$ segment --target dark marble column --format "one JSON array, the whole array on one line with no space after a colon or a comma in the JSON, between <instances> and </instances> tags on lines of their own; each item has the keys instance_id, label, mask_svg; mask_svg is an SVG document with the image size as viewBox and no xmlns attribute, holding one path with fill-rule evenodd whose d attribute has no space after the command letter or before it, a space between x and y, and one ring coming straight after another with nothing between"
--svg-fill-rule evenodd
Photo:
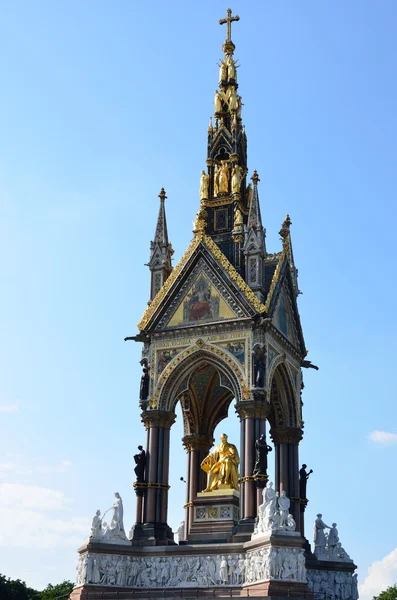
<instances>
[{"instance_id":1,"label":"dark marble column","mask_svg":"<svg viewBox=\"0 0 397 600\"><path fill-rule=\"evenodd\" d=\"M143 524L139 524L138 519L134 532L133 542L138 543L147 538L153 538L155 545L165 545L174 543L172 531L167 523L169 478L169 450L170 428L175 420L175 414L165 411L149 410L142 413L141 418L148 432L146 454L146 474L141 512Z\"/></svg>"},{"instance_id":2,"label":"dark marble column","mask_svg":"<svg viewBox=\"0 0 397 600\"><path fill-rule=\"evenodd\" d=\"M255 442L261 433L265 432L266 428L266 418L271 408L263 398L262 400L249 400L240 402L235 406L241 422L240 453L240 519L237 533L242 535L253 531L254 521L257 515L258 498L262 495L257 493L257 482L253 473L255 462Z\"/></svg>"},{"instance_id":3,"label":"dark marble column","mask_svg":"<svg viewBox=\"0 0 397 600\"><path fill-rule=\"evenodd\" d=\"M299 443L303 435L302 429L293 427L274 427L270 432L275 445L276 455L276 485L275 489L280 492L284 490L291 501L291 512L296 522L296 530L302 533L301 526L301 516L299 492Z\"/></svg>"},{"instance_id":4,"label":"dark marble column","mask_svg":"<svg viewBox=\"0 0 397 600\"><path fill-rule=\"evenodd\" d=\"M203 491L206 486L206 474L201 468L201 462L208 454L210 449L213 444L214 440L212 436L197 434L191 434L183 437L182 441L187 452L188 475L187 476L187 492L185 510L185 530L188 536L193 520L193 500L197 498L197 493Z\"/></svg>"}]
</instances>

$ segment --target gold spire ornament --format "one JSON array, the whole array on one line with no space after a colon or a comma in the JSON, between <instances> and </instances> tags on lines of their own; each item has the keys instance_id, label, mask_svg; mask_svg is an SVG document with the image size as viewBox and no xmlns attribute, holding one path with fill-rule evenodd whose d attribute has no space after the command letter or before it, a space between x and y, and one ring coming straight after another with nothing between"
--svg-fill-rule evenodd
<instances>
[{"instance_id":1,"label":"gold spire ornament","mask_svg":"<svg viewBox=\"0 0 397 600\"><path fill-rule=\"evenodd\" d=\"M222 48L224 52L228 55L233 54L235 47L231 39L231 23L235 21L239 21L240 17L236 15L232 17L232 11L229 7L226 12L226 18L220 19L219 22L220 25L226 24L227 27L226 32L226 39L224 44Z\"/></svg>"}]
</instances>

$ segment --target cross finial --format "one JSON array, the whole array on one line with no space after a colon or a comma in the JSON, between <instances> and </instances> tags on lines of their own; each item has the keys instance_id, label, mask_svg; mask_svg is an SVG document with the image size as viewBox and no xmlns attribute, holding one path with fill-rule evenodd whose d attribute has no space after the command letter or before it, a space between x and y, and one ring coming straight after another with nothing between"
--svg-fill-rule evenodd
<instances>
[{"instance_id":1,"label":"cross finial","mask_svg":"<svg viewBox=\"0 0 397 600\"><path fill-rule=\"evenodd\" d=\"M232 16L232 11L229 7L226 12L227 14L226 18L222 19L219 20L219 24L226 24L227 26L227 30L226 43L230 43L231 41L231 23L234 21L239 21L240 17L236 15L237 16Z\"/></svg>"}]
</instances>

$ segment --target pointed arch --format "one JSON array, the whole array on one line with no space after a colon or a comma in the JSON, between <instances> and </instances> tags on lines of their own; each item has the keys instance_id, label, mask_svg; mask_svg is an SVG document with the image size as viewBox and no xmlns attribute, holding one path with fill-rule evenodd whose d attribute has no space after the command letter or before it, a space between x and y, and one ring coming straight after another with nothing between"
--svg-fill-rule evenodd
<instances>
[{"instance_id":1,"label":"pointed arch","mask_svg":"<svg viewBox=\"0 0 397 600\"><path fill-rule=\"evenodd\" d=\"M206 427L213 431L218 423L227 416L229 405L232 400L241 401L247 394L242 371L236 361L219 348L208 344L194 346L177 356L169 366L170 370L158 394L157 408L161 410L174 411L177 402L180 401L184 418L185 436L194 433L201 433L201 429ZM204 387L199 398L196 391L197 387L197 380L200 376Z\"/></svg>"},{"instance_id":2,"label":"pointed arch","mask_svg":"<svg viewBox=\"0 0 397 600\"><path fill-rule=\"evenodd\" d=\"M300 418L297 409L295 398L295 386L288 368L285 363L285 359L282 355L274 360L268 379L268 388L270 396L270 402L272 406L272 413L269 419L272 427L297 427L300 422Z\"/></svg>"}]
</instances>

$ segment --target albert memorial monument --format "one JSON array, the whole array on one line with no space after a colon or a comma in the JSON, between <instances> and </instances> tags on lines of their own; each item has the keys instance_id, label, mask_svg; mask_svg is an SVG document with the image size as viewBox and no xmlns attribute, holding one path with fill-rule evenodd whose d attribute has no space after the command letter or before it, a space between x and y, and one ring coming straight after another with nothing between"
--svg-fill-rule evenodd
<instances>
[{"instance_id":1,"label":"albert memorial monument","mask_svg":"<svg viewBox=\"0 0 397 600\"><path fill-rule=\"evenodd\" d=\"M302 398L302 368L318 368L305 358L307 354L297 303L299 288L291 241L291 220L287 214L280 228L280 248L275 252L268 252L259 199L259 174L247 167L247 142L242 113L242 99L238 83L238 67L230 30L239 19L229 8L220 23L226 32L214 101L214 114L208 126L206 159L198 170L199 205L193 226L193 239L177 265L172 264L173 249L168 238L164 188L159 193L160 204L154 238L150 245L150 300L133 337L125 338L142 344L142 375L137 402L147 441L135 454L135 523L124 524L123 501L118 492L109 491L109 506L104 514L93 505L92 527L78 551L76 584L70 599L161 598L265 597L352 600L358 599L356 566L341 543L334 515L317 515L314 525L305 523L306 493L311 470L299 461L299 445L303 435ZM168 522L169 460L170 437L178 401L182 410L187 467L186 497L180 508L182 520L176 540ZM234 409L240 422L240 439L230 439L225 432L215 441L214 429ZM268 461L274 461L274 481L268 480Z\"/></svg>"}]
</instances>

